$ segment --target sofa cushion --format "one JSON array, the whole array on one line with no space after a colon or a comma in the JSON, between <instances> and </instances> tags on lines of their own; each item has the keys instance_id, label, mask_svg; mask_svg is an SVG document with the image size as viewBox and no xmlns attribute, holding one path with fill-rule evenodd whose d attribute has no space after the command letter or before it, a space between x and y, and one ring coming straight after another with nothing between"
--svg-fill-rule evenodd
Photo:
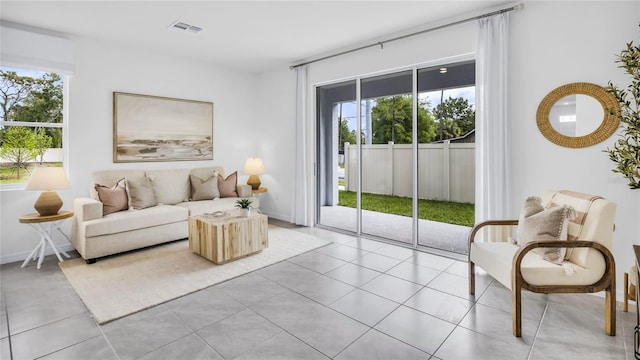
<instances>
[{"instance_id":1,"label":"sofa cushion","mask_svg":"<svg viewBox=\"0 0 640 360\"><path fill-rule=\"evenodd\" d=\"M190 170L190 174L198 177L203 179L207 179L209 177L215 172L216 172L221 176L225 177L225 172L223 167L219 166L214 166L210 167L207 167L193 168Z\"/></svg>"},{"instance_id":2,"label":"sofa cushion","mask_svg":"<svg viewBox=\"0 0 640 360\"><path fill-rule=\"evenodd\" d=\"M182 207L165 205L159 205L136 211L119 212L113 213L100 219L83 222L85 236L88 237L119 233L134 230L148 228L161 225L188 220L188 210Z\"/></svg>"},{"instance_id":3,"label":"sofa cushion","mask_svg":"<svg viewBox=\"0 0 640 360\"><path fill-rule=\"evenodd\" d=\"M227 197L239 197L236 189L237 185L237 171L231 174L225 178L222 176L218 176L218 189L222 198Z\"/></svg>"},{"instance_id":4,"label":"sofa cushion","mask_svg":"<svg viewBox=\"0 0 640 360\"><path fill-rule=\"evenodd\" d=\"M160 204L171 205L179 203L188 200L190 196L190 190L189 169L168 169L164 170L158 170L146 171L146 175L152 179L156 201Z\"/></svg>"},{"instance_id":5,"label":"sofa cushion","mask_svg":"<svg viewBox=\"0 0 640 360\"><path fill-rule=\"evenodd\" d=\"M562 206L551 208L545 208L542 204L541 198L533 196L526 199L519 218L517 233L517 239L518 245L523 246L533 241L542 241L567 240L567 226L572 213L572 209L566 206ZM566 248L537 248L532 251L546 260L556 264L561 264L565 257L566 253Z\"/></svg>"},{"instance_id":6,"label":"sofa cushion","mask_svg":"<svg viewBox=\"0 0 640 360\"><path fill-rule=\"evenodd\" d=\"M129 208L129 200L127 190L127 181L123 178L111 187L104 186L97 183L94 187L97 192L99 200L103 205L103 215L107 215L112 213L130 209Z\"/></svg>"},{"instance_id":7,"label":"sofa cushion","mask_svg":"<svg viewBox=\"0 0 640 360\"><path fill-rule=\"evenodd\" d=\"M590 251L588 255L588 269L569 262L565 263L571 267L572 272L567 273L565 266L559 266L544 260L539 256L530 252L525 256L521 264L522 273L524 280L533 285L587 285L595 283L605 273L605 264L603 255L597 251ZM516 245L504 242L472 242L470 252L470 260L475 263L482 264L483 269L506 287L511 289L511 271L513 258L520 247Z\"/></svg>"},{"instance_id":8,"label":"sofa cushion","mask_svg":"<svg viewBox=\"0 0 640 360\"><path fill-rule=\"evenodd\" d=\"M211 200L215 198L220 197L220 193L218 190L218 173L214 172L207 178L201 178L192 174L190 175L191 191L191 200L195 201L202 200Z\"/></svg>"},{"instance_id":9,"label":"sofa cushion","mask_svg":"<svg viewBox=\"0 0 640 360\"><path fill-rule=\"evenodd\" d=\"M145 177L139 182L128 180L127 182L131 207L134 209L142 209L157 205L153 188L153 184L150 178Z\"/></svg>"}]
</instances>

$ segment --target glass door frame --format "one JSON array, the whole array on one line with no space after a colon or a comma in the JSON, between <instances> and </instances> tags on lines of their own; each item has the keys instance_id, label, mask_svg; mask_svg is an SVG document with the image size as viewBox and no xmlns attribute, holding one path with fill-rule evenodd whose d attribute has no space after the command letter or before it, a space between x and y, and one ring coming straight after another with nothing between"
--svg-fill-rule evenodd
<instances>
[{"instance_id":1,"label":"glass door frame","mask_svg":"<svg viewBox=\"0 0 640 360\"><path fill-rule=\"evenodd\" d=\"M418 137L418 73L420 69L439 66L447 64L475 61L475 53L469 53L403 67L394 68L388 70L363 74L331 81L320 82L313 85L314 93L315 136L316 142L314 146L315 175L315 184L314 225L340 231L358 236L374 238L397 245L415 249L419 249L419 225L418 154L419 150ZM411 244L382 238L362 232L362 200L361 196L362 184L361 178L362 174L362 140L360 135L362 130L361 91L362 80L371 77L395 73L404 71L412 71L412 173L411 177L412 183L412 227ZM356 129L356 142L358 150L358 155L356 161L356 228L355 233L349 230L336 228L321 224L320 219L320 182L324 177L319 175L320 137L320 123L317 98L318 88L324 86L349 81L355 81L356 89L356 118L358 119Z\"/></svg>"}]
</instances>

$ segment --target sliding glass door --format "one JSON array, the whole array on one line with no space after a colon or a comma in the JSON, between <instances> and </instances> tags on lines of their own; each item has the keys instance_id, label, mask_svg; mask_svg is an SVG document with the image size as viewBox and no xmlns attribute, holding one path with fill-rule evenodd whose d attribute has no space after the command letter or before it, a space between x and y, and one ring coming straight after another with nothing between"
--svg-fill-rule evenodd
<instances>
[{"instance_id":1,"label":"sliding glass door","mask_svg":"<svg viewBox=\"0 0 640 360\"><path fill-rule=\"evenodd\" d=\"M409 70L362 79L360 101L362 110L360 119L362 138L360 149L362 216L361 233L405 243L412 244L413 222L412 190L413 186L412 148L414 131L413 120L413 71Z\"/></svg>"},{"instance_id":2,"label":"sliding glass door","mask_svg":"<svg viewBox=\"0 0 640 360\"><path fill-rule=\"evenodd\" d=\"M434 67L416 68L316 87L317 121L317 224L357 234L394 241L413 247L425 246L461 253L466 252L466 235L473 222L474 180L474 130L475 126L474 95L475 63L469 62Z\"/></svg>"},{"instance_id":3,"label":"sliding glass door","mask_svg":"<svg viewBox=\"0 0 640 360\"><path fill-rule=\"evenodd\" d=\"M356 81L352 80L316 88L317 144L317 163L316 223L357 234L358 228L357 223L358 219L356 201L356 195L358 172L358 157L356 152L349 153L350 149L358 147L356 135L358 130L356 92Z\"/></svg>"}]
</instances>

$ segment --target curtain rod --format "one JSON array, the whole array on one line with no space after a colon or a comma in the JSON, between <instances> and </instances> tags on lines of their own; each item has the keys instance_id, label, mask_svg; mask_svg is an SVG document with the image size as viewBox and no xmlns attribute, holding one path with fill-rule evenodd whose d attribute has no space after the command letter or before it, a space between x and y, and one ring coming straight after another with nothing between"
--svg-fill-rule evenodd
<instances>
[{"instance_id":1,"label":"curtain rod","mask_svg":"<svg viewBox=\"0 0 640 360\"><path fill-rule=\"evenodd\" d=\"M521 3L502 9L483 14L462 19L415 32L399 36L386 40L368 44L315 59L288 66L292 69L313 63L340 56L372 47L379 46L382 50L385 43L396 41L433 31L471 21L504 13L522 9L524 8L524 3Z\"/></svg>"}]
</instances>

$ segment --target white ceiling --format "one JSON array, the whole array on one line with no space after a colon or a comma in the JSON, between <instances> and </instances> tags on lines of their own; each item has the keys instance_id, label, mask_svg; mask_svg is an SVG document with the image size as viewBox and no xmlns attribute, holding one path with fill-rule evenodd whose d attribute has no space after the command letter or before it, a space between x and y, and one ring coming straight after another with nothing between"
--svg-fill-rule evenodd
<instances>
[{"instance_id":1,"label":"white ceiling","mask_svg":"<svg viewBox=\"0 0 640 360\"><path fill-rule=\"evenodd\" d=\"M343 48L464 14L505 4L512 1L270 1L33 1L24 0L14 1L0 0L0 19L6 21L62 33L74 37L83 37L161 53L199 59L227 67L248 69L252 72L259 72L278 66L284 66ZM167 30L176 19L205 29L196 36Z\"/></svg>"}]
</instances>

